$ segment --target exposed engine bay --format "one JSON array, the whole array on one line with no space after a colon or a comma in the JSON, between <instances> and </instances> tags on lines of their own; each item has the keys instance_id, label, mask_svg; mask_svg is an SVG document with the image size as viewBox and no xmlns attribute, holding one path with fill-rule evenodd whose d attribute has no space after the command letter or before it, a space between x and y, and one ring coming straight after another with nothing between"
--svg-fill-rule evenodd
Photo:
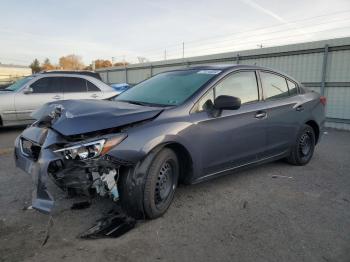
<instances>
[{"instance_id":1,"label":"exposed engine bay","mask_svg":"<svg viewBox=\"0 0 350 262\"><path fill-rule=\"evenodd\" d=\"M87 108L78 107L75 112L75 104L70 101L62 101L62 104L47 104L33 114L37 121L29 127L15 140L15 160L17 166L32 176L34 187L32 199L32 207L44 213L50 213L54 207L54 200L47 189L48 177L52 180L55 184L70 196L83 195L92 197L97 195L110 198L115 202L120 202L120 189L119 181L120 177L120 168L134 166L135 162L117 158L107 153L127 138L127 132L128 128L143 124L159 113L159 110L145 111L136 112L131 118L116 117L108 111L110 104L100 103L108 109L100 109L101 116L99 123L94 120L90 125L85 122L90 117L89 110L92 101L86 103ZM100 221L81 236L86 238L104 236L118 236L122 232L135 226L135 219L121 209L120 203L112 213ZM86 118L83 125L76 124L81 118ZM65 110L66 104L70 107L70 111ZM130 188L131 200L133 190ZM72 128L71 119L75 122ZM78 115L79 111L85 112ZM138 183L130 183L136 185Z\"/></svg>"}]
</instances>

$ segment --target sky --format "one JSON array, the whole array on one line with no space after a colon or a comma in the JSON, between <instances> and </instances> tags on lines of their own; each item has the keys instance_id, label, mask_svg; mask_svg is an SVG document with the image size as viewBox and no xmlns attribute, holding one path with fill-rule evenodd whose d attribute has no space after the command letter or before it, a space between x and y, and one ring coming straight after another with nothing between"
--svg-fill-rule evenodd
<instances>
[{"instance_id":1,"label":"sky","mask_svg":"<svg viewBox=\"0 0 350 262\"><path fill-rule=\"evenodd\" d=\"M59 57L70 54L80 55L86 65L97 59L109 59L115 62L124 60L134 63L138 61L139 56L152 61L182 57L184 42L184 56L188 57L216 53L265 47L332 38L350 36L350 0L215 0L170 1L164 0L136 0L132 1L104 0L48 0L42 1L36 0L16 1L0 0L0 63L27 65L37 58L41 61L48 57L52 63L58 63Z\"/></svg>"}]
</instances>

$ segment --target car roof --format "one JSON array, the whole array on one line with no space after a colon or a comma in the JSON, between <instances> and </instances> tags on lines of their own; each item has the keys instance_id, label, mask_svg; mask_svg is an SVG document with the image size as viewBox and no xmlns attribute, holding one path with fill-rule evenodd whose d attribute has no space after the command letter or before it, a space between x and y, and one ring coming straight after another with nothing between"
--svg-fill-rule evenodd
<instances>
[{"instance_id":1,"label":"car roof","mask_svg":"<svg viewBox=\"0 0 350 262\"><path fill-rule=\"evenodd\" d=\"M46 71L43 71L39 73L42 74L68 74L81 75L85 75L90 76L96 78L100 80L102 80L100 74L96 72L87 70L50 70Z\"/></svg>"},{"instance_id":2,"label":"car roof","mask_svg":"<svg viewBox=\"0 0 350 262\"><path fill-rule=\"evenodd\" d=\"M296 82L299 82L294 78L283 72L275 69L255 65L235 64L219 64L217 65L207 65L195 66L191 66L185 69L181 69L175 70L173 71L190 70L194 70L192 69L199 70L220 70L224 72L236 69L236 70L243 69L262 70L270 71L275 73L280 74Z\"/></svg>"}]
</instances>

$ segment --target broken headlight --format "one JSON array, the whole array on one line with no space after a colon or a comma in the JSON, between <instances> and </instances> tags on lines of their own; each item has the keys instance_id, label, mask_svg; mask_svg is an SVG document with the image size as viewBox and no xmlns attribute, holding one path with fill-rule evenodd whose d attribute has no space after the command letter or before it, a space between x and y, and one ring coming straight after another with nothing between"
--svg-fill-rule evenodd
<instances>
[{"instance_id":1,"label":"broken headlight","mask_svg":"<svg viewBox=\"0 0 350 262\"><path fill-rule=\"evenodd\" d=\"M60 149L53 151L56 153L61 153L65 159L70 160L86 160L98 157L105 154L109 151L115 146L122 142L127 136L126 134L122 134L117 136L102 139L90 142L76 144Z\"/></svg>"}]
</instances>

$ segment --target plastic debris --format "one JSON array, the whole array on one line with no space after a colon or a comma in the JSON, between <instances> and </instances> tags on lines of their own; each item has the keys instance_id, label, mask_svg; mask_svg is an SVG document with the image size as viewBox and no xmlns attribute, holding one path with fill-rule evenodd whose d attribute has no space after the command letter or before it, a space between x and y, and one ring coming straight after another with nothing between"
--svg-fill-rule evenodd
<instances>
[{"instance_id":1,"label":"plastic debris","mask_svg":"<svg viewBox=\"0 0 350 262\"><path fill-rule=\"evenodd\" d=\"M81 202L73 203L73 205L71 207L72 210L79 210L89 208L91 206L91 202L87 201L83 201Z\"/></svg>"},{"instance_id":2,"label":"plastic debris","mask_svg":"<svg viewBox=\"0 0 350 262\"><path fill-rule=\"evenodd\" d=\"M107 214L107 215L96 221L96 224L89 229L87 231L80 235L81 238L86 239L91 239L104 238L108 237L111 238L115 238L120 236L124 234L134 228L136 224L136 220L134 218L130 217L125 214L120 210L113 210Z\"/></svg>"}]
</instances>

